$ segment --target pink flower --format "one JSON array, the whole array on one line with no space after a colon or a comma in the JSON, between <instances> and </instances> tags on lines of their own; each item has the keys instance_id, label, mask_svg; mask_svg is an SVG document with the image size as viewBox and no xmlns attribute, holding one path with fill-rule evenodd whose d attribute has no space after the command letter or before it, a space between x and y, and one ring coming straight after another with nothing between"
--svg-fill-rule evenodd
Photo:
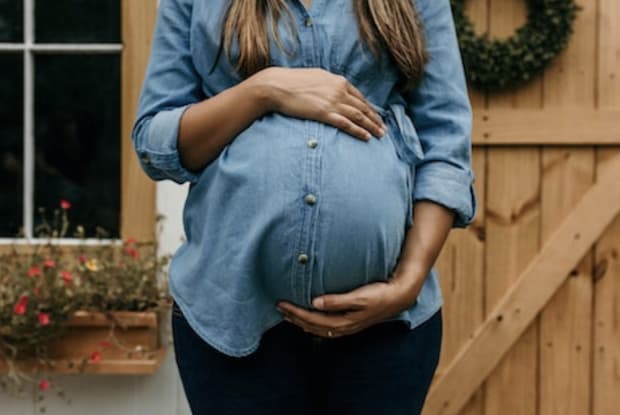
<instances>
[{"instance_id":1,"label":"pink flower","mask_svg":"<svg viewBox=\"0 0 620 415\"><path fill-rule=\"evenodd\" d=\"M39 389L43 391L47 391L48 390L50 386L50 382L49 381L45 379L41 379L39 382Z\"/></svg>"},{"instance_id":2,"label":"pink flower","mask_svg":"<svg viewBox=\"0 0 620 415\"><path fill-rule=\"evenodd\" d=\"M90 357L90 361L93 363L97 363L100 362L101 358L101 353L98 351L93 351Z\"/></svg>"},{"instance_id":3,"label":"pink flower","mask_svg":"<svg viewBox=\"0 0 620 415\"><path fill-rule=\"evenodd\" d=\"M61 208L66 210L71 208L71 203L68 201L64 199L62 199L61 198L60 203Z\"/></svg>"},{"instance_id":4,"label":"pink flower","mask_svg":"<svg viewBox=\"0 0 620 415\"><path fill-rule=\"evenodd\" d=\"M19 300L15 303L14 308L14 313L17 315L23 315L26 313L28 300L28 296L24 295L19 298Z\"/></svg>"},{"instance_id":5,"label":"pink flower","mask_svg":"<svg viewBox=\"0 0 620 415\"><path fill-rule=\"evenodd\" d=\"M86 255L82 254L80 255L79 256L79 262L81 263L85 263L88 259Z\"/></svg>"},{"instance_id":6,"label":"pink flower","mask_svg":"<svg viewBox=\"0 0 620 415\"><path fill-rule=\"evenodd\" d=\"M106 340L101 340L99 344L100 344L101 348L105 349L111 347L111 343Z\"/></svg>"},{"instance_id":7,"label":"pink flower","mask_svg":"<svg viewBox=\"0 0 620 415\"><path fill-rule=\"evenodd\" d=\"M48 325L50 322L50 317L49 313L41 312L39 312L38 315L38 320L40 325Z\"/></svg>"},{"instance_id":8,"label":"pink flower","mask_svg":"<svg viewBox=\"0 0 620 415\"><path fill-rule=\"evenodd\" d=\"M46 258L44 262L44 266L50 268L54 268L56 265L56 261L50 258Z\"/></svg>"},{"instance_id":9,"label":"pink flower","mask_svg":"<svg viewBox=\"0 0 620 415\"><path fill-rule=\"evenodd\" d=\"M41 269L37 266L31 266L28 271L28 276L31 277L40 276L42 273Z\"/></svg>"}]
</instances>

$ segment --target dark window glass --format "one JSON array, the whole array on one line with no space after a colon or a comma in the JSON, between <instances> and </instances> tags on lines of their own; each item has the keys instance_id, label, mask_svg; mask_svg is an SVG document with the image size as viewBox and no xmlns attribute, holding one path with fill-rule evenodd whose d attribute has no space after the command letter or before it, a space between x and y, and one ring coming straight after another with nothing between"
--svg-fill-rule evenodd
<instances>
[{"instance_id":1,"label":"dark window glass","mask_svg":"<svg viewBox=\"0 0 620 415\"><path fill-rule=\"evenodd\" d=\"M49 217L54 208L58 208L61 199L68 200L72 206L69 212L70 230L66 237L72 237L76 225L83 225L89 238L97 236L96 227L102 227L107 233L106 237L115 238L119 236L120 181L120 54L107 55L39 55L35 57L35 213L34 222L35 226L41 222L38 207L44 207Z\"/></svg>"},{"instance_id":2,"label":"dark window glass","mask_svg":"<svg viewBox=\"0 0 620 415\"><path fill-rule=\"evenodd\" d=\"M23 221L23 126L23 61L22 54L4 53L0 55L0 95L3 104L0 104L0 237L16 237L21 229Z\"/></svg>"},{"instance_id":3,"label":"dark window glass","mask_svg":"<svg viewBox=\"0 0 620 415\"><path fill-rule=\"evenodd\" d=\"M0 0L0 42L23 42L23 0Z\"/></svg>"},{"instance_id":4,"label":"dark window glass","mask_svg":"<svg viewBox=\"0 0 620 415\"><path fill-rule=\"evenodd\" d=\"M36 42L52 43L57 42L68 42L72 43L91 42L102 43L111 42L120 43L120 0L35 0L35 7L35 36Z\"/></svg>"}]
</instances>

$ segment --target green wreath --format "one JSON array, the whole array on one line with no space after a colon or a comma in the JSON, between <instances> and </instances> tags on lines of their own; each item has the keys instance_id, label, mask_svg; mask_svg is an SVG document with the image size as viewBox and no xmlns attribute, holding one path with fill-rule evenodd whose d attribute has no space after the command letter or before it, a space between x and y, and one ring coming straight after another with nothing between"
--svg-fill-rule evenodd
<instances>
[{"instance_id":1,"label":"green wreath","mask_svg":"<svg viewBox=\"0 0 620 415\"><path fill-rule=\"evenodd\" d=\"M507 39L489 39L488 31L481 35L475 33L473 24L464 11L464 0L450 0L464 66L467 78L473 86L479 89L490 91L516 87L528 81L543 71L547 64L565 48L573 31L573 23L580 6L576 5L574 0L527 0L527 22Z\"/></svg>"}]
</instances>

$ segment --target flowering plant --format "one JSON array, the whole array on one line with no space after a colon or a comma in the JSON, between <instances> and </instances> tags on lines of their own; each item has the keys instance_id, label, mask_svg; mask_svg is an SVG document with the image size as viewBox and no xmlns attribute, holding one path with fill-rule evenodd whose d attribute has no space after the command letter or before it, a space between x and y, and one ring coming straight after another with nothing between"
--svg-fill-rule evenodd
<instances>
[{"instance_id":1,"label":"flowering plant","mask_svg":"<svg viewBox=\"0 0 620 415\"><path fill-rule=\"evenodd\" d=\"M37 237L49 237L47 243L18 246L14 243L10 252L0 254L0 361L4 360L9 368L7 378L21 390L22 381L36 382L40 391L48 390L52 386L48 376L37 379L18 369L17 362L21 359L33 359L42 364L48 363L47 346L50 341L62 337L66 330L68 320L77 310L94 311L108 313L112 311L154 311L161 308L169 308L171 301L165 276L163 272L170 256L158 256L156 238L155 242L139 242L131 237L116 243L80 244L73 246L54 244L53 240L65 237L68 227L68 212L71 207L70 202L61 199L60 208L54 209L54 221L51 225L44 216L42 223L36 230ZM109 337L101 339L99 347L84 357L84 361L95 364L101 360L102 354L115 341L113 330ZM77 225L75 237L84 239L83 227ZM0 387L7 389L10 382L0 379Z\"/></svg>"}]
</instances>

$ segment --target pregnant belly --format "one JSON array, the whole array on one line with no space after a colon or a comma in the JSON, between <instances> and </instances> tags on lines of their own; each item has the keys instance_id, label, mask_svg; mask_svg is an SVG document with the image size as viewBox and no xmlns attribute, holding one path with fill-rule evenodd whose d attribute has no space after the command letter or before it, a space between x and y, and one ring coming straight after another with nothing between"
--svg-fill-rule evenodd
<instances>
[{"instance_id":1,"label":"pregnant belly","mask_svg":"<svg viewBox=\"0 0 620 415\"><path fill-rule=\"evenodd\" d=\"M213 255L230 256L231 265L242 257L245 262L236 272L251 271L258 273L259 287L270 297L308 305L312 297L325 293L343 292L373 281L386 280L398 260L411 210L411 180L409 166L398 158L390 132L380 139L373 138L368 142L358 140L339 130L322 124L310 123L274 114L280 118L277 130L264 119L257 121L237 137L220 156L202 185L218 195L218 202L205 207L203 214L218 217L218 230L204 230L213 241L213 249L206 250ZM239 300L256 294L235 287L239 291L231 293ZM240 246L216 244L220 241L236 238ZM297 259L301 252L309 256L305 265ZM307 146L308 139L317 139L318 147ZM314 195L313 203L308 203L307 194ZM253 290L257 287L247 283L247 290Z\"/></svg>"}]
</instances>

